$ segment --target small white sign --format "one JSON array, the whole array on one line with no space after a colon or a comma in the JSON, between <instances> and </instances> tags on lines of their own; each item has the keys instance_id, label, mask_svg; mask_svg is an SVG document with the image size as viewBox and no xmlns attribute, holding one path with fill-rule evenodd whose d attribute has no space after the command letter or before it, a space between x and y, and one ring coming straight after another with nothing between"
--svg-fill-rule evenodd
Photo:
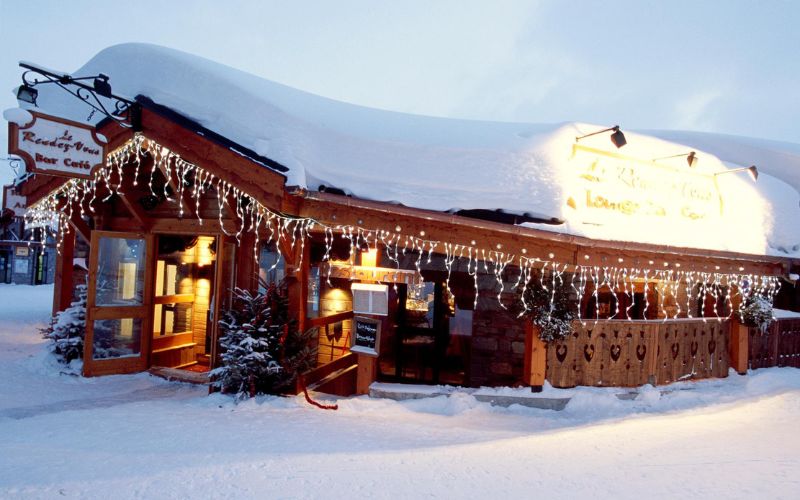
<instances>
[{"instance_id":1,"label":"small white sign","mask_svg":"<svg viewBox=\"0 0 800 500\"><path fill-rule=\"evenodd\" d=\"M355 314L388 315L388 285L374 284L352 283L351 288L353 295L353 310Z\"/></svg>"},{"instance_id":2,"label":"small white sign","mask_svg":"<svg viewBox=\"0 0 800 500\"><path fill-rule=\"evenodd\" d=\"M24 159L30 171L70 177L89 178L94 168L102 165L105 157L105 144L97 135L93 127L76 122L32 112L33 120L28 124L21 126L15 123L9 123L11 143L9 147L9 153L18 155Z\"/></svg>"}]
</instances>

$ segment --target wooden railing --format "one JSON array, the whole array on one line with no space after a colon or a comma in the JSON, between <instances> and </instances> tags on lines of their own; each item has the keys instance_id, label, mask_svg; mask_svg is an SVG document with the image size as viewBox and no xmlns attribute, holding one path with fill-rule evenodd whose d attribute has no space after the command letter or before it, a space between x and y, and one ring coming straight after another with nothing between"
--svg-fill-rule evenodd
<instances>
[{"instance_id":1,"label":"wooden railing","mask_svg":"<svg viewBox=\"0 0 800 500\"><path fill-rule=\"evenodd\" d=\"M346 396L355 393L356 389L356 372L358 359L355 353L348 353L331 362L311 370L299 376L296 392L301 392L305 386L310 390L318 390L325 392Z\"/></svg>"},{"instance_id":2,"label":"wooden railing","mask_svg":"<svg viewBox=\"0 0 800 500\"><path fill-rule=\"evenodd\" d=\"M349 322L353 317L355 313L352 310L308 320L307 325L310 327L316 327L319 329L318 346L318 357L317 361L320 365L328 363L348 353L350 348L351 341L350 332L351 326Z\"/></svg>"},{"instance_id":3,"label":"wooden railing","mask_svg":"<svg viewBox=\"0 0 800 500\"><path fill-rule=\"evenodd\" d=\"M546 377L554 387L573 387L578 385L597 386L622 386L633 387L649 383L664 384L680 380L727 376L729 364L728 348L730 321L681 319L665 321L605 321L581 323L574 322L572 335L563 341L549 343L547 350L547 362Z\"/></svg>"},{"instance_id":4,"label":"wooden railing","mask_svg":"<svg viewBox=\"0 0 800 500\"><path fill-rule=\"evenodd\" d=\"M777 366L784 367L795 367L800 368L800 319L780 319L772 322L765 333L755 328L748 328L749 344L748 354L749 368L753 369Z\"/></svg>"},{"instance_id":5,"label":"wooden railing","mask_svg":"<svg viewBox=\"0 0 800 500\"><path fill-rule=\"evenodd\" d=\"M307 325L309 328L314 327L322 327L340 322L345 320L352 319L354 315L353 311L352 310L326 316L310 319L307 321Z\"/></svg>"}]
</instances>

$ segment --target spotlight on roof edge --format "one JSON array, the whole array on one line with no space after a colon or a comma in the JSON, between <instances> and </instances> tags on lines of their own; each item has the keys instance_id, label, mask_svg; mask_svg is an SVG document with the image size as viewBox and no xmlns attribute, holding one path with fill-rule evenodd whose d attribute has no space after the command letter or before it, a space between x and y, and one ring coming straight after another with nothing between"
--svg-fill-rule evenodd
<instances>
[{"instance_id":1,"label":"spotlight on roof edge","mask_svg":"<svg viewBox=\"0 0 800 500\"><path fill-rule=\"evenodd\" d=\"M601 130L588 134L582 136L576 137L576 142L584 138L600 134L606 132L614 131L610 136L611 142L618 148L620 148L627 144L625 137L621 130L619 125L615 125L615 126Z\"/></svg>"},{"instance_id":2,"label":"spotlight on roof edge","mask_svg":"<svg viewBox=\"0 0 800 500\"><path fill-rule=\"evenodd\" d=\"M698 158L693 150L687 153L675 155L664 157L656 158L652 160L653 162L661 160L681 157L685 156L689 167L694 167L698 159Z\"/></svg>"},{"instance_id":3,"label":"spotlight on roof edge","mask_svg":"<svg viewBox=\"0 0 800 500\"><path fill-rule=\"evenodd\" d=\"M747 171L751 179L756 183L758 176L758 168L754 165L749 166L751 167L746 167L733 169L715 173L712 175L716 176L738 172Z\"/></svg>"}]
</instances>

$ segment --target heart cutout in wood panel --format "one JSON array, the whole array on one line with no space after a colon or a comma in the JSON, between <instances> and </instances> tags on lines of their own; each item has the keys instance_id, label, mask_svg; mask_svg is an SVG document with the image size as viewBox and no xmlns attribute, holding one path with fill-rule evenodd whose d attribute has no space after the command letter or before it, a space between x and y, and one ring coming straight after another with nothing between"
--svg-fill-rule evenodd
<instances>
[{"instance_id":1,"label":"heart cutout in wood panel","mask_svg":"<svg viewBox=\"0 0 800 500\"><path fill-rule=\"evenodd\" d=\"M563 363L566 357L568 352L568 347L564 344L559 344L556 348L556 356L559 363Z\"/></svg>"},{"instance_id":2,"label":"heart cutout in wood panel","mask_svg":"<svg viewBox=\"0 0 800 500\"><path fill-rule=\"evenodd\" d=\"M595 352L595 348L593 344L586 344L584 347L584 356L586 361L589 362L592 360Z\"/></svg>"}]
</instances>

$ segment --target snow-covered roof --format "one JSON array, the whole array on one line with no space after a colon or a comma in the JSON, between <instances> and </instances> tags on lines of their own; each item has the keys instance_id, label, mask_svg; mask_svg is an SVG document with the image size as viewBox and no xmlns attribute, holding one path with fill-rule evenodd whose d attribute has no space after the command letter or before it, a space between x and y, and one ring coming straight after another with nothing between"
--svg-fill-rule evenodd
<instances>
[{"instance_id":1,"label":"snow-covered roof","mask_svg":"<svg viewBox=\"0 0 800 500\"><path fill-rule=\"evenodd\" d=\"M123 44L104 49L73 75L108 74L115 93L129 97L144 96L257 153L288 167L287 184L315 190L321 185L337 187L357 197L433 210L490 209L566 221L558 226L545 225L543 229L596 238L786 256L800 256L800 194L800 146L690 133L661 131L646 134L625 131L628 144L618 152L628 158L651 159L697 151L699 165L684 175L716 180L721 209L711 216L664 222L659 217L627 217L614 207L608 217L590 218L574 207L582 201L580 169L586 168L588 159L575 157L575 137L604 127L579 123L537 124L490 122L429 117L372 109L316 96L187 53L147 44ZM38 102L43 111L85 122L89 113L84 104L57 89L41 87ZM739 174L714 177L707 174L756 163L763 172L755 185ZM581 146L609 152L611 162L617 152L605 133L579 141ZM689 167L679 159L666 161L676 169ZM656 195L656 204L668 202L669 192Z\"/></svg>"}]
</instances>

